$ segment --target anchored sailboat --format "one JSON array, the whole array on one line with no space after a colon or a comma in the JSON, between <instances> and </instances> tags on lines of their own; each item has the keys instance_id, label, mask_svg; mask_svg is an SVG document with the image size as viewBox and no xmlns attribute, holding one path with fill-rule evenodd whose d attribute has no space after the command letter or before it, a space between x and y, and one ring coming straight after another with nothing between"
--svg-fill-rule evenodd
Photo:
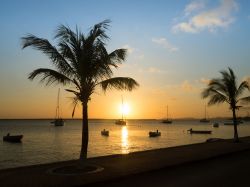
<instances>
[{"instance_id":1,"label":"anchored sailboat","mask_svg":"<svg viewBox=\"0 0 250 187\"><path fill-rule=\"evenodd\" d=\"M123 107L124 109L123 102L123 96L122 98L122 104L121 108L122 108L121 112L122 114L121 119L115 121L115 124L120 125L126 125L126 120L124 118L124 112Z\"/></svg>"},{"instance_id":2,"label":"anchored sailboat","mask_svg":"<svg viewBox=\"0 0 250 187\"><path fill-rule=\"evenodd\" d=\"M208 118L207 120L207 116L206 105L205 105L204 118L200 120L200 122L205 123L211 122L210 121Z\"/></svg>"},{"instance_id":3,"label":"anchored sailboat","mask_svg":"<svg viewBox=\"0 0 250 187\"><path fill-rule=\"evenodd\" d=\"M60 116L60 102L59 104L60 98L60 89L58 89L57 104L56 111L56 115L55 120L50 123L52 123L56 126L63 126L64 125L64 121Z\"/></svg>"},{"instance_id":4,"label":"anchored sailboat","mask_svg":"<svg viewBox=\"0 0 250 187\"><path fill-rule=\"evenodd\" d=\"M168 114L168 105L167 108L167 118L162 120L162 123L166 123L171 124L172 122L173 121L169 119Z\"/></svg>"}]
</instances>

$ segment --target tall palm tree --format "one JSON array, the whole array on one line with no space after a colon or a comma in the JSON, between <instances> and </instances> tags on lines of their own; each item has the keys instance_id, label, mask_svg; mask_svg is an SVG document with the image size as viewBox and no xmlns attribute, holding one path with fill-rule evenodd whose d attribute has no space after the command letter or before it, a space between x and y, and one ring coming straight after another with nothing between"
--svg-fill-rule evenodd
<instances>
[{"instance_id":1,"label":"tall palm tree","mask_svg":"<svg viewBox=\"0 0 250 187\"><path fill-rule=\"evenodd\" d=\"M54 83L60 83L64 85L69 84L74 86L74 89L67 89L65 90L74 94L73 101L74 105L72 114L72 118L77 104L80 101L82 105L82 143L80 155L80 160L86 160L87 156L89 134L88 127L88 102L98 86L99 86L105 91L112 88L120 90L126 90L130 91L139 86L139 85L134 79L127 77L112 77L113 73L113 68L118 68L118 65L125 61L127 49L117 49L110 53L107 52L106 45L106 41L110 38L106 35L106 31L109 26L110 20L104 20L104 21L93 26L87 35L84 35L77 27L75 32L68 27L61 25L58 28L55 35L55 39L57 39L57 47L53 46L47 39L40 38L30 34L21 38L22 42L22 48L31 47L44 53L50 60L56 69L41 68L37 69L30 73L28 78L32 80L36 77L40 76L40 82L46 81L46 85L50 85Z\"/></svg>"},{"instance_id":2,"label":"tall palm tree","mask_svg":"<svg viewBox=\"0 0 250 187\"><path fill-rule=\"evenodd\" d=\"M223 77L219 78L212 79L209 83L207 88L203 90L202 95L203 99L209 97L209 100L208 105L218 104L223 103L228 103L232 111L234 128L234 138L235 142L239 141L238 135L237 126L236 110L240 108L242 106L238 106L239 102L250 102L250 96L244 97L240 97L243 93L243 91L247 89L249 90L250 88L249 83L246 81L242 81L238 87L237 80L237 79L232 69L228 67L228 71L222 71L220 72L222 76Z\"/></svg>"}]
</instances>

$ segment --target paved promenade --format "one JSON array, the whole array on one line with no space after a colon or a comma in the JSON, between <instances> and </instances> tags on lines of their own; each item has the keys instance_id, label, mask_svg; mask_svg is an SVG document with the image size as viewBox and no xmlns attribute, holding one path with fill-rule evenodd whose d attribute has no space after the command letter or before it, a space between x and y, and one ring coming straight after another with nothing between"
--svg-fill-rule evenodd
<instances>
[{"instance_id":1,"label":"paved promenade","mask_svg":"<svg viewBox=\"0 0 250 187\"><path fill-rule=\"evenodd\" d=\"M132 178L139 174L154 171L160 171L171 167L171 169L182 166L184 164L194 165L202 161L209 160L213 158L218 158L235 153L245 152L250 149L250 137L242 138L240 143L234 143L230 140L207 143L202 143L184 146L153 150L133 153L125 155L116 155L93 158L88 159L89 164L100 166L105 170L96 173L73 175L56 175L48 173L49 169L67 165L74 164L78 161L68 161L56 163L33 166L10 169L0 170L0 176L1 186L76 186L81 186L88 185L93 186L97 184L101 185L104 180L107 187L109 186L107 181L115 181L128 177Z\"/></svg>"}]
</instances>

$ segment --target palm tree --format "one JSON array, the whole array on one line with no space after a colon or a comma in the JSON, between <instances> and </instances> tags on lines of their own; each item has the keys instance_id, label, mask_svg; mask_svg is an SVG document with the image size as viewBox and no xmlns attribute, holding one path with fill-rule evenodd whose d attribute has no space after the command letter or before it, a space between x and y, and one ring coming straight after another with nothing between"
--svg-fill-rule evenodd
<instances>
[{"instance_id":1,"label":"palm tree","mask_svg":"<svg viewBox=\"0 0 250 187\"><path fill-rule=\"evenodd\" d=\"M234 129L234 138L235 142L239 142L237 127L236 109L238 109L242 106L238 106L239 102L250 102L250 96L244 97L239 98L243 93L243 91L247 89L249 90L249 83L246 81L242 81L238 87L237 83L237 79L232 69L228 67L228 71L221 71L222 78L218 78L212 79L209 83L207 88L203 90L202 95L203 99L209 97L209 100L208 105L218 104L223 103L228 103L230 107L230 110L232 110Z\"/></svg>"},{"instance_id":2,"label":"palm tree","mask_svg":"<svg viewBox=\"0 0 250 187\"><path fill-rule=\"evenodd\" d=\"M53 46L47 39L39 38L31 34L21 38L22 42L22 48L31 47L44 53L50 60L56 69L41 68L37 69L30 73L28 78L32 80L36 77L40 76L40 82L46 82L46 85L50 85L54 83L59 83L64 85L69 84L74 86L74 89L67 89L65 90L74 94L73 101L74 105L72 115L73 118L74 112L78 102L80 101L82 105L82 143L80 155L80 160L84 161L87 157L88 143L89 134L88 129L88 102L98 86L99 86L105 91L112 88L120 90L126 90L130 91L139 86L139 85L134 79L127 77L112 77L113 73L113 68L118 68L118 65L122 63L126 58L127 50L125 49L117 49L110 53L107 52L106 45L106 41L110 38L106 35L106 31L109 26L110 20L104 20L104 21L93 26L87 35L84 35L77 27L75 32L68 27L61 25L58 28L55 35L55 39L57 39L57 47Z\"/></svg>"}]
</instances>

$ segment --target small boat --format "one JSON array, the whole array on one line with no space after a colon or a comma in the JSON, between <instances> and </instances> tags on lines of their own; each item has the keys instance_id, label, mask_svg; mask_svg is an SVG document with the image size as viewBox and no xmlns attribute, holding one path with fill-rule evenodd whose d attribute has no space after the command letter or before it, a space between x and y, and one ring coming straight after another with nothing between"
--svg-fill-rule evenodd
<instances>
[{"instance_id":1,"label":"small boat","mask_svg":"<svg viewBox=\"0 0 250 187\"><path fill-rule=\"evenodd\" d=\"M188 130L190 133L191 134L210 134L213 132L209 130L192 130L192 128Z\"/></svg>"},{"instance_id":2,"label":"small boat","mask_svg":"<svg viewBox=\"0 0 250 187\"><path fill-rule=\"evenodd\" d=\"M200 122L203 123L209 123L211 121L205 118L202 119L200 119Z\"/></svg>"},{"instance_id":3,"label":"small boat","mask_svg":"<svg viewBox=\"0 0 250 187\"><path fill-rule=\"evenodd\" d=\"M149 137L156 137L161 136L161 131L160 133L157 129L157 131L150 131L149 133Z\"/></svg>"},{"instance_id":4,"label":"small boat","mask_svg":"<svg viewBox=\"0 0 250 187\"><path fill-rule=\"evenodd\" d=\"M60 102L60 88L58 91L57 103L56 112L56 116L54 120L55 121L50 122L53 124L55 125L53 126L64 126L64 120L61 118L60 117L59 100Z\"/></svg>"},{"instance_id":5,"label":"small boat","mask_svg":"<svg viewBox=\"0 0 250 187\"><path fill-rule=\"evenodd\" d=\"M126 121L123 119L119 119L121 120L116 120L115 123L117 125L126 125Z\"/></svg>"},{"instance_id":6,"label":"small boat","mask_svg":"<svg viewBox=\"0 0 250 187\"><path fill-rule=\"evenodd\" d=\"M108 131L104 129L104 130L101 131L101 135L105 136L109 136L109 131Z\"/></svg>"},{"instance_id":7,"label":"small boat","mask_svg":"<svg viewBox=\"0 0 250 187\"><path fill-rule=\"evenodd\" d=\"M61 118L57 118L59 119L55 119L55 120L51 122L52 124L53 122L54 126L64 126L64 120Z\"/></svg>"},{"instance_id":8,"label":"small boat","mask_svg":"<svg viewBox=\"0 0 250 187\"><path fill-rule=\"evenodd\" d=\"M7 135L3 137L3 141L5 141L15 143L20 143L23 137L23 135L11 135L8 133Z\"/></svg>"},{"instance_id":9,"label":"small boat","mask_svg":"<svg viewBox=\"0 0 250 187\"><path fill-rule=\"evenodd\" d=\"M217 128L218 126L219 128L219 123L218 122L214 122L213 125L213 127Z\"/></svg>"},{"instance_id":10,"label":"small boat","mask_svg":"<svg viewBox=\"0 0 250 187\"><path fill-rule=\"evenodd\" d=\"M224 125L234 125L234 122L232 121L228 121L224 122ZM240 120L237 120L237 125L241 124L242 123L244 122Z\"/></svg>"},{"instance_id":11,"label":"small boat","mask_svg":"<svg viewBox=\"0 0 250 187\"><path fill-rule=\"evenodd\" d=\"M162 120L161 122L164 123L168 124L172 124L172 119L171 121L168 117L168 105L167 108L167 118Z\"/></svg>"}]
</instances>

